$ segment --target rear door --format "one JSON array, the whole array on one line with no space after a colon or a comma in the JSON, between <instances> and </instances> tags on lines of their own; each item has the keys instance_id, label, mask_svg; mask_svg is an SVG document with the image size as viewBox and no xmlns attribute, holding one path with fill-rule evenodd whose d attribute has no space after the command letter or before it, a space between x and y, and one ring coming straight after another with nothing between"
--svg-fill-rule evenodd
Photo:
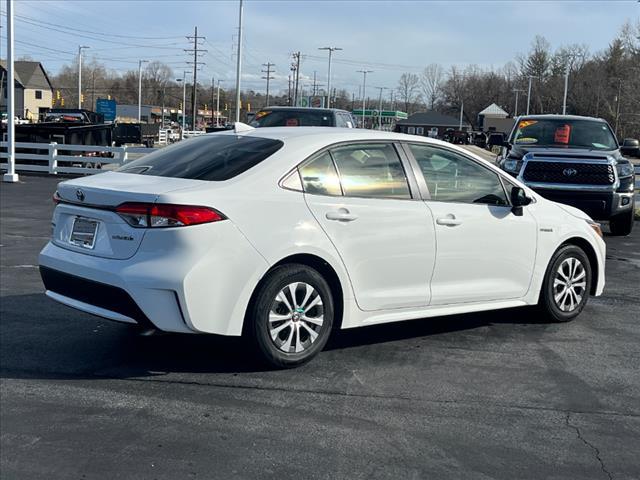
<instances>
[{"instance_id":1,"label":"rear door","mask_svg":"<svg viewBox=\"0 0 640 480\"><path fill-rule=\"evenodd\" d=\"M302 165L299 170L304 185L306 202L311 211L337 249L348 272L359 307L366 311L426 306L430 299L429 282L435 261L435 243L433 221L429 210L419 199L412 196L410 181L396 148L392 143L353 143L335 147L321 152Z\"/></svg>"},{"instance_id":2,"label":"rear door","mask_svg":"<svg viewBox=\"0 0 640 480\"><path fill-rule=\"evenodd\" d=\"M525 207L522 216L512 214L511 206L499 175L479 162L455 151L445 148L422 144L410 144L409 149L416 163L418 180L421 185L425 202L433 214L437 243L437 258L431 282L432 305L439 305L500 300L519 298L527 294L533 271L537 242L537 224L532 214Z\"/></svg>"}]
</instances>

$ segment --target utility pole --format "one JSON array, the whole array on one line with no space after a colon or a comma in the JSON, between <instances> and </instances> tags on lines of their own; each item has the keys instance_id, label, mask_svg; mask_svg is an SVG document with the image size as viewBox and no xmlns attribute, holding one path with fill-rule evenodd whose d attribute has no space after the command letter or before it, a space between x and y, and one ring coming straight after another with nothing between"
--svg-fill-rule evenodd
<instances>
[{"instance_id":1,"label":"utility pole","mask_svg":"<svg viewBox=\"0 0 640 480\"><path fill-rule=\"evenodd\" d=\"M141 123L141 114L142 92L142 63L148 62L148 60L139 60L138 83L138 115L137 117L138 123Z\"/></svg>"},{"instance_id":2,"label":"utility pole","mask_svg":"<svg viewBox=\"0 0 640 480\"><path fill-rule=\"evenodd\" d=\"M373 71L371 70L359 70L358 73L362 73L363 75L362 98L362 128L365 128L365 120L366 100L366 78L368 73L373 73Z\"/></svg>"},{"instance_id":3,"label":"utility pole","mask_svg":"<svg viewBox=\"0 0 640 480\"><path fill-rule=\"evenodd\" d=\"M288 105L291 106L292 100L292 77L290 73L288 76Z\"/></svg>"},{"instance_id":4,"label":"utility pole","mask_svg":"<svg viewBox=\"0 0 640 480\"><path fill-rule=\"evenodd\" d=\"M464 108L464 102L462 98L461 99L461 107L460 112L459 127L459 131L462 131L463 120Z\"/></svg>"},{"instance_id":5,"label":"utility pole","mask_svg":"<svg viewBox=\"0 0 640 480\"><path fill-rule=\"evenodd\" d=\"M511 91L515 92L515 101L514 118L518 116L518 104L519 92L523 92L525 90L519 89L514 89Z\"/></svg>"},{"instance_id":6,"label":"utility pole","mask_svg":"<svg viewBox=\"0 0 640 480\"><path fill-rule=\"evenodd\" d=\"M375 87L379 89L379 99L378 120L378 130L382 130L382 96L383 90L387 90L387 87Z\"/></svg>"},{"instance_id":7,"label":"utility pole","mask_svg":"<svg viewBox=\"0 0 640 480\"><path fill-rule=\"evenodd\" d=\"M214 77L212 77L211 84L211 112L212 110L211 119L211 126L215 125L214 124L214 100L215 84Z\"/></svg>"},{"instance_id":8,"label":"utility pole","mask_svg":"<svg viewBox=\"0 0 640 480\"><path fill-rule=\"evenodd\" d=\"M194 56L193 62L185 62L189 64L193 64L193 82L191 98L192 118L192 128L194 131L196 127L197 109L196 99L197 87L197 77L198 65L204 65L204 62L198 62L198 55L208 52L206 50L199 48L199 40L206 40L206 37L202 36L198 36L198 31L197 26L194 29L194 35L185 37L194 44L194 49L185 49L185 52L189 53L193 52Z\"/></svg>"},{"instance_id":9,"label":"utility pole","mask_svg":"<svg viewBox=\"0 0 640 480\"><path fill-rule=\"evenodd\" d=\"M7 0L7 7L6 11L7 19L7 74L8 72L7 82L7 171L3 176L3 182L14 183L19 182L19 176L15 172L15 81L14 58L14 0Z\"/></svg>"},{"instance_id":10,"label":"utility pole","mask_svg":"<svg viewBox=\"0 0 640 480\"><path fill-rule=\"evenodd\" d=\"M331 97L331 65L332 53L335 51L339 51L343 49L339 47L322 47L318 50L325 50L329 52L328 61L327 89L328 96L327 101L327 108L330 108L331 104L330 95Z\"/></svg>"},{"instance_id":11,"label":"utility pole","mask_svg":"<svg viewBox=\"0 0 640 480\"><path fill-rule=\"evenodd\" d=\"M530 75L528 77L529 80L528 83L527 106L526 115L529 115L530 109L530 104L532 85L532 79L537 77Z\"/></svg>"},{"instance_id":12,"label":"utility pole","mask_svg":"<svg viewBox=\"0 0 640 480\"><path fill-rule=\"evenodd\" d=\"M236 76L236 110L235 121L240 123L241 98L241 94L240 90L241 86L241 79L242 57L242 44L243 30L242 26L243 22L243 0L239 0L239 5L238 30L238 46L237 53Z\"/></svg>"},{"instance_id":13,"label":"utility pole","mask_svg":"<svg viewBox=\"0 0 640 480\"><path fill-rule=\"evenodd\" d=\"M219 127L219 112L220 92L220 84L221 80L219 78L217 81L217 87L216 106L216 127Z\"/></svg>"},{"instance_id":14,"label":"utility pole","mask_svg":"<svg viewBox=\"0 0 640 480\"><path fill-rule=\"evenodd\" d=\"M183 94L181 107L182 117L182 127L180 137L181 141L184 137L183 138L184 124L184 109L185 95L186 89L185 91L186 79L184 75L183 78L177 78L175 82L182 83L183 87Z\"/></svg>"},{"instance_id":15,"label":"utility pole","mask_svg":"<svg viewBox=\"0 0 640 480\"><path fill-rule=\"evenodd\" d=\"M276 65L273 63L268 62L264 64L261 65L267 68L265 69L267 70L261 70L261 72L266 74L266 76L263 76L262 79L266 79L266 100L265 107L269 107L269 92L270 80L275 78L270 75L274 72L270 68Z\"/></svg>"},{"instance_id":16,"label":"utility pole","mask_svg":"<svg viewBox=\"0 0 640 480\"><path fill-rule=\"evenodd\" d=\"M622 79L618 77L618 91L616 99L616 108L615 127L614 131L616 136L618 135L618 131L620 114L620 99L621 93Z\"/></svg>"},{"instance_id":17,"label":"utility pole","mask_svg":"<svg viewBox=\"0 0 640 480\"><path fill-rule=\"evenodd\" d=\"M293 53L292 58L293 56L294 62L292 65L292 69L294 72L294 82L293 105L297 107L298 99L299 77L300 64L301 52L297 52Z\"/></svg>"},{"instance_id":18,"label":"utility pole","mask_svg":"<svg viewBox=\"0 0 640 480\"><path fill-rule=\"evenodd\" d=\"M78 108L81 109L82 107L82 50L90 48L87 46L79 46L78 49Z\"/></svg>"}]
</instances>

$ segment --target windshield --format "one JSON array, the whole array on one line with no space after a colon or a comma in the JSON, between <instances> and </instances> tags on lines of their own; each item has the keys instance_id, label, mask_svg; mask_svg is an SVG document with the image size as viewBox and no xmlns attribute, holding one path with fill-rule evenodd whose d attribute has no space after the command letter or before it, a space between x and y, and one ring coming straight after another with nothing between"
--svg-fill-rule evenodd
<instances>
[{"instance_id":1,"label":"windshield","mask_svg":"<svg viewBox=\"0 0 640 480\"><path fill-rule=\"evenodd\" d=\"M292 110L263 110L257 113L254 120L251 122L251 126L258 127L295 126L335 126L332 113L325 111L321 111L308 109Z\"/></svg>"},{"instance_id":2,"label":"windshield","mask_svg":"<svg viewBox=\"0 0 640 480\"><path fill-rule=\"evenodd\" d=\"M513 144L518 145L545 146L553 146L569 148L584 148L600 150L613 150L617 148L616 141L608 125L604 122L591 120L557 119L524 119L519 121L513 140Z\"/></svg>"},{"instance_id":3,"label":"windshield","mask_svg":"<svg viewBox=\"0 0 640 480\"><path fill-rule=\"evenodd\" d=\"M214 181L225 181L250 169L270 156L284 145L282 141L257 137L249 137L221 134L210 134L182 141L171 146L160 149L135 161L125 165L117 170L126 173Z\"/></svg>"}]
</instances>

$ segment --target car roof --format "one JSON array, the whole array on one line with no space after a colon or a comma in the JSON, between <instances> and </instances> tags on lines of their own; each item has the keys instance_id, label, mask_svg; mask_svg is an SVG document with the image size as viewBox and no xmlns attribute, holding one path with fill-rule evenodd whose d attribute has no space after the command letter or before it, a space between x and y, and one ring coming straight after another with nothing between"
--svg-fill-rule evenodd
<instances>
[{"instance_id":1,"label":"car roof","mask_svg":"<svg viewBox=\"0 0 640 480\"><path fill-rule=\"evenodd\" d=\"M304 107L282 106L271 106L265 107L260 109L260 111L279 111L277 110L286 111L302 111L323 112L341 112L350 113L345 110L341 109L329 108L322 108Z\"/></svg>"},{"instance_id":2,"label":"car roof","mask_svg":"<svg viewBox=\"0 0 640 480\"><path fill-rule=\"evenodd\" d=\"M538 114L536 115L524 115L517 117L520 119L554 119L577 120L586 120L603 122L607 121L602 118L584 116L572 115L548 114Z\"/></svg>"}]
</instances>

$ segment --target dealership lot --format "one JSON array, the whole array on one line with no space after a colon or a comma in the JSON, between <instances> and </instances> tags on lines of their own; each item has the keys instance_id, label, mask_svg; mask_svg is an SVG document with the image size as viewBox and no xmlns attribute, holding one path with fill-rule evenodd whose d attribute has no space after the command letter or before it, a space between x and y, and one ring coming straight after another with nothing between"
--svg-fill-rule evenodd
<instances>
[{"instance_id":1,"label":"dealership lot","mask_svg":"<svg viewBox=\"0 0 640 480\"><path fill-rule=\"evenodd\" d=\"M284 478L296 475L312 478L640 478L637 456L640 446L640 224L630 237L608 237L607 286L603 297L592 299L582 315L571 324L546 324L524 309L408 322L338 333L319 357L300 369L266 372L247 355L240 340L212 337L168 335L137 337L129 327L105 321L63 307L45 298L36 265L38 252L48 238L56 179L25 176L22 184L0 186L2 263L0 340L1 396L1 467L4 478Z\"/></svg>"}]
</instances>

